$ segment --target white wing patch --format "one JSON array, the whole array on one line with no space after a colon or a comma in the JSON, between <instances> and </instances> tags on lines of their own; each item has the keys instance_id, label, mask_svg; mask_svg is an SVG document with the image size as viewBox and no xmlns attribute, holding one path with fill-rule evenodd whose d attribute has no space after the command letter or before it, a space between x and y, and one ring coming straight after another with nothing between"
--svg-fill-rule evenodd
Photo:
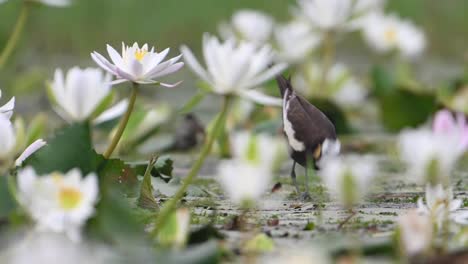
<instances>
[{"instance_id":1,"label":"white wing patch","mask_svg":"<svg viewBox=\"0 0 468 264\"><path fill-rule=\"evenodd\" d=\"M305 150L305 146L303 142L298 141L295 137L295 132L293 128L292 123L288 120L287 115L287 114L289 107L289 101L291 100L286 100L286 99L289 94L289 90L286 90L283 100L283 120L284 128L283 126L284 131L286 134L289 144L292 148L293 150L298 151L303 151ZM293 94L291 98L292 98L296 95Z\"/></svg>"}]
</instances>

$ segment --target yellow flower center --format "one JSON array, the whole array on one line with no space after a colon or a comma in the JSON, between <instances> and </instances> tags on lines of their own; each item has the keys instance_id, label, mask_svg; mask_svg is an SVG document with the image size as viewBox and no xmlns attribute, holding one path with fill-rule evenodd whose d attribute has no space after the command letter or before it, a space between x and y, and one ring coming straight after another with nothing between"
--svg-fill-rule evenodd
<instances>
[{"instance_id":1,"label":"yellow flower center","mask_svg":"<svg viewBox=\"0 0 468 264\"><path fill-rule=\"evenodd\" d=\"M391 43L395 43L396 41L397 36L397 32L396 32L395 28L391 27L389 29L388 27L384 34L384 37L387 42Z\"/></svg>"},{"instance_id":2,"label":"yellow flower center","mask_svg":"<svg viewBox=\"0 0 468 264\"><path fill-rule=\"evenodd\" d=\"M139 61L141 62L145 56L148 52L146 49L137 49L135 52L135 58Z\"/></svg>"},{"instance_id":3,"label":"yellow flower center","mask_svg":"<svg viewBox=\"0 0 468 264\"><path fill-rule=\"evenodd\" d=\"M63 210L71 210L76 208L81 203L83 196L82 192L81 191L75 188L71 187L62 187L59 192L59 203Z\"/></svg>"}]
</instances>

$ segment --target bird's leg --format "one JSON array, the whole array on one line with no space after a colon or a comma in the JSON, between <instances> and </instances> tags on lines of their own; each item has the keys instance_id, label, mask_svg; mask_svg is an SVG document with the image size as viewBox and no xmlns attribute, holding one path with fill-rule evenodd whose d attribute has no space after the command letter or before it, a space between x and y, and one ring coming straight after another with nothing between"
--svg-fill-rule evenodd
<instances>
[{"instance_id":1,"label":"bird's leg","mask_svg":"<svg viewBox=\"0 0 468 264\"><path fill-rule=\"evenodd\" d=\"M313 162L311 163L308 157L306 157L305 168L305 190L301 195L301 199L304 201L310 200L309 187L309 177L308 173L309 165L312 165L313 163Z\"/></svg>"},{"instance_id":2,"label":"bird's leg","mask_svg":"<svg viewBox=\"0 0 468 264\"><path fill-rule=\"evenodd\" d=\"M294 160L293 163L290 176L298 194L300 193L300 191L297 181L296 177L295 168L296 163Z\"/></svg>"}]
</instances>

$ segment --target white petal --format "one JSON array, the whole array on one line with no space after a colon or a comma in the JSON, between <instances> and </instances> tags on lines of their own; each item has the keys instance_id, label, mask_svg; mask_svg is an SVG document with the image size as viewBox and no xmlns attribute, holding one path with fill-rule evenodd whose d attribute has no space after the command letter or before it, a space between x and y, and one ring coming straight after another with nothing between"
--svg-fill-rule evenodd
<instances>
[{"instance_id":1,"label":"white petal","mask_svg":"<svg viewBox=\"0 0 468 264\"><path fill-rule=\"evenodd\" d=\"M0 108L0 113L5 115L6 117L10 119L13 113L14 108L15 104L15 97L12 97L6 104L1 107Z\"/></svg>"},{"instance_id":2,"label":"white petal","mask_svg":"<svg viewBox=\"0 0 468 264\"><path fill-rule=\"evenodd\" d=\"M128 100L124 99L112 107L108 109L99 115L93 122L95 124L99 124L113 119L120 116L127 110L128 104Z\"/></svg>"},{"instance_id":3,"label":"white petal","mask_svg":"<svg viewBox=\"0 0 468 264\"><path fill-rule=\"evenodd\" d=\"M30 145L29 145L17 159L15 163L16 166L21 166L21 165L23 162L25 160L31 155L41 148L47 144L43 139L39 139L35 141Z\"/></svg>"},{"instance_id":4,"label":"white petal","mask_svg":"<svg viewBox=\"0 0 468 264\"><path fill-rule=\"evenodd\" d=\"M181 69L184 65L184 63L182 62L178 62L157 73L154 75L148 76L148 78L153 79L160 77L176 72Z\"/></svg>"},{"instance_id":5,"label":"white petal","mask_svg":"<svg viewBox=\"0 0 468 264\"><path fill-rule=\"evenodd\" d=\"M182 83L184 81L179 81L179 82L172 84L164 83L160 82L159 84L162 86L166 87L171 88L175 87Z\"/></svg>"},{"instance_id":6,"label":"white petal","mask_svg":"<svg viewBox=\"0 0 468 264\"><path fill-rule=\"evenodd\" d=\"M111 59L115 65L115 66L121 68L122 66L123 68L124 62L121 56L112 46L108 45L107 46L107 50L109 55Z\"/></svg>"},{"instance_id":7,"label":"white petal","mask_svg":"<svg viewBox=\"0 0 468 264\"><path fill-rule=\"evenodd\" d=\"M113 65L104 57L100 54L96 52L92 52L91 55L92 59L102 68L110 73L114 75L118 75L116 69L115 65Z\"/></svg>"},{"instance_id":8,"label":"white petal","mask_svg":"<svg viewBox=\"0 0 468 264\"><path fill-rule=\"evenodd\" d=\"M255 102L263 105L280 106L282 105L282 99L280 98L270 96L262 93L256 90L243 90L245 91L240 91L239 94L243 97L247 98Z\"/></svg>"},{"instance_id":9,"label":"white petal","mask_svg":"<svg viewBox=\"0 0 468 264\"><path fill-rule=\"evenodd\" d=\"M192 52L191 51L187 46L182 46L180 49L183 55L185 61L195 74L196 74L201 78L206 81L212 84L212 81L207 72L202 67L196 59Z\"/></svg>"},{"instance_id":10,"label":"white petal","mask_svg":"<svg viewBox=\"0 0 468 264\"><path fill-rule=\"evenodd\" d=\"M277 64L274 66L270 68L261 74L250 83L250 87L255 87L270 79L284 71L287 67L287 64L283 63L279 64Z\"/></svg>"}]
</instances>

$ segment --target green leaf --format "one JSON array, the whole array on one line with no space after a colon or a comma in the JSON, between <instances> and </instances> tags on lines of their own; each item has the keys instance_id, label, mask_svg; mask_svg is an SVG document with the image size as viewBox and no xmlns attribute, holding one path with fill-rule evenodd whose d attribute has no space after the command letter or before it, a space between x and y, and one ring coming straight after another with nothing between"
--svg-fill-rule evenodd
<instances>
[{"instance_id":1,"label":"green leaf","mask_svg":"<svg viewBox=\"0 0 468 264\"><path fill-rule=\"evenodd\" d=\"M209 92L208 90L204 89L199 89L197 93L180 109L178 111L179 114L187 114L193 111L193 110L205 97Z\"/></svg>"},{"instance_id":2,"label":"green leaf","mask_svg":"<svg viewBox=\"0 0 468 264\"><path fill-rule=\"evenodd\" d=\"M8 178L6 177L12 177L10 176L0 176L0 220L2 220L7 217L10 213L14 211L16 207L16 203L10 192L8 188Z\"/></svg>"},{"instance_id":3,"label":"green leaf","mask_svg":"<svg viewBox=\"0 0 468 264\"><path fill-rule=\"evenodd\" d=\"M151 175L154 177L159 177L163 179L167 182L172 178L173 164L173 160L168 156L163 156L159 157L156 163L153 167L151 171ZM128 164L137 175L144 175L148 166L148 162L146 161L141 161L139 162L134 162L128 163Z\"/></svg>"},{"instance_id":4,"label":"green leaf","mask_svg":"<svg viewBox=\"0 0 468 264\"><path fill-rule=\"evenodd\" d=\"M47 117L47 115L43 113L39 113L39 114L35 116L28 127L26 137L26 146L28 146L36 140L42 137L43 136L46 129Z\"/></svg>"},{"instance_id":5,"label":"green leaf","mask_svg":"<svg viewBox=\"0 0 468 264\"><path fill-rule=\"evenodd\" d=\"M176 211L173 211L167 220L158 233L158 240L161 245L165 247L168 247L172 245L176 235L178 226L177 223Z\"/></svg>"},{"instance_id":6,"label":"green leaf","mask_svg":"<svg viewBox=\"0 0 468 264\"><path fill-rule=\"evenodd\" d=\"M163 156L159 158L154 166L158 174L162 174L168 176L172 176L173 166L173 160L168 156Z\"/></svg>"},{"instance_id":7,"label":"green leaf","mask_svg":"<svg viewBox=\"0 0 468 264\"><path fill-rule=\"evenodd\" d=\"M89 172L94 171L97 166L96 154L92 147L89 124L85 123L74 124L56 132L55 136L51 139L47 140L48 144L32 155L25 161L25 166L32 166L38 174L50 173L54 171L68 172L70 170L74 168L79 168L83 174L88 174Z\"/></svg>"},{"instance_id":8,"label":"green leaf","mask_svg":"<svg viewBox=\"0 0 468 264\"><path fill-rule=\"evenodd\" d=\"M146 170L140 189L140 192L137 203L139 207L150 210L157 210L159 207L157 202L153 194L154 193L154 189L152 185L151 178L151 171L155 164L157 160L157 158L153 158L149 163Z\"/></svg>"},{"instance_id":9,"label":"green leaf","mask_svg":"<svg viewBox=\"0 0 468 264\"><path fill-rule=\"evenodd\" d=\"M91 119L93 119L97 117L110 107L115 97L115 92L114 90L110 90L112 91L104 98L101 101L94 111L91 115Z\"/></svg>"},{"instance_id":10,"label":"green leaf","mask_svg":"<svg viewBox=\"0 0 468 264\"><path fill-rule=\"evenodd\" d=\"M431 94L417 93L410 91L401 89L386 94L385 96L379 97L379 103L381 119L386 129L393 132L398 131L406 127L416 127L422 124L436 111L437 107L435 96Z\"/></svg>"},{"instance_id":11,"label":"green leaf","mask_svg":"<svg viewBox=\"0 0 468 264\"><path fill-rule=\"evenodd\" d=\"M121 191L122 187L119 181L130 169L123 161L115 159L105 160L101 155L95 155L95 158L101 160L100 164L97 170L98 171L100 186L100 199L97 207L97 211L93 218L88 222L87 229L92 235L98 238L112 242L125 248L129 246L127 241L140 241L146 238L143 225L138 220L133 213L133 209L130 205L129 201L124 198Z\"/></svg>"},{"instance_id":12,"label":"green leaf","mask_svg":"<svg viewBox=\"0 0 468 264\"><path fill-rule=\"evenodd\" d=\"M395 80L393 75L392 75L381 66L375 66L372 70L371 75L373 82L373 87L375 91L378 96L383 96L388 93L395 90L396 84Z\"/></svg>"}]
</instances>

